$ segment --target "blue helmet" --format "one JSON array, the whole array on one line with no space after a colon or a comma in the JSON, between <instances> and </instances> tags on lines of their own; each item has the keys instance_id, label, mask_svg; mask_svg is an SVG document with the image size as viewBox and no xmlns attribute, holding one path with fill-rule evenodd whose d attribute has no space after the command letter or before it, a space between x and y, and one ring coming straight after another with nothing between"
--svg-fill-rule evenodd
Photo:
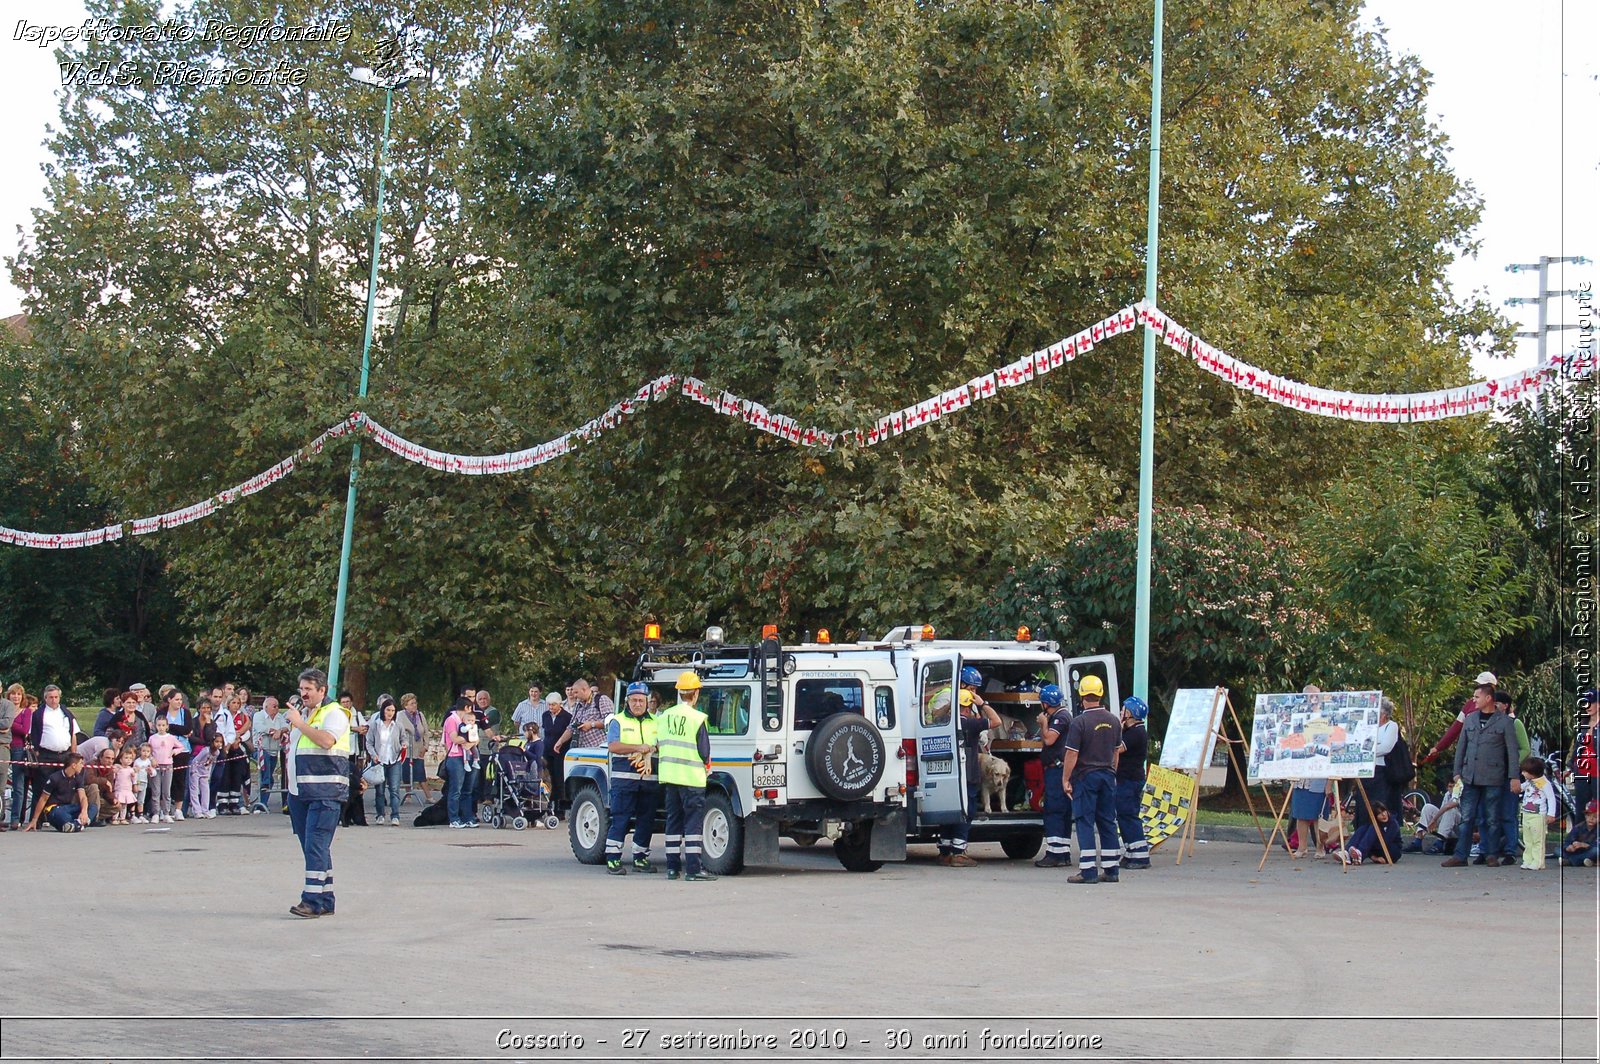
<instances>
[{"instance_id":1,"label":"blue helmet","mask_svg":"<svg viewBox=\"0 0 1600 1064\"><path fill-rule=\"evenodd\" d=\"M1136 696L1130 696L1122 701L1122 710L1137 720L1142 721L1147 719L1149 712L1149 708L1145 701Z\"/></svg>"},{"instance_id":2,"label":"blue helmet","mask_svg":"<svg viewBox=\"0 0 1600 1064\"><path fill-rule=\"evenodd\" d=\"M636 694L643 695L648 695L649 691L648 686L642 682L635 681L629 684L626 690L626 695L631 696Z\"/></svg>"},{"instance_id":3,"label":"blue helmet","mask_svg":"<svg viewBox=\"0 0 1600 1064\"><path fill-rule=\"evenodd\" d=\"M1039 696L1042 703L1052 708L1060 708L1064 703L1064 694L1059 686L1053 683L1042 686L1039 691Z\"/></svg>"},{"instance_id":4,"label":"blue helmet","mask_svg":"<svg viewBox=\"0 0 1600 1064\"><path fill-rule=\"evenodd\" d=\"M977 668L971 666L967 666L962 668L960 680L963 686L977 687L983 685L983 679L981 674Z\"/></svg>"}]
</instances>

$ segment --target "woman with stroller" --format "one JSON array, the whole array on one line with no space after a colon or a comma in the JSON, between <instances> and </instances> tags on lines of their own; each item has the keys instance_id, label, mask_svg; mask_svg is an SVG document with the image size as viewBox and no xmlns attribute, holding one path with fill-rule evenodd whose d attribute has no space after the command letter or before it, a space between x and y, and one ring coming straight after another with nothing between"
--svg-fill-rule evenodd
<instances>
[{"instance_id":1,"label":"woman with stroller","mask_svg":"<svg viewBox=\"0 0 1600 1064\"><path fill-rule=\"evenodd\" d=\"M378 698L378 716L371 720L366 740L367 753L371 762L382 768L383 778L376 788L375 806L377 823L382 826L385 822L385 810L388 809L388 825L399 826L400 795L402 734L396 703L392 695L385 693Z\"/></svg>"}]
</instances>

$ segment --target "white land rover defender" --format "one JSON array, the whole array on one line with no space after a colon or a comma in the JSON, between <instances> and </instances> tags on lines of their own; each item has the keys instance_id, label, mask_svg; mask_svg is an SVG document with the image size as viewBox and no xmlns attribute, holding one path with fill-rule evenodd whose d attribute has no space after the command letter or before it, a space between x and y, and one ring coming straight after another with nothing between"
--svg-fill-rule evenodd
<instances>
[{"instance_id":1,"label":"white land rover defender","mask_svg":"<svg viewBox=\"0 0 1600 1064\"><path fill-rule=\"evenodd\" d=\"M703 843L704 867L717 875L737 874L747 864L777 864L781 836L807 845L828 837L841 864L851 871L875 871L886 861L904 861L907 841L905 752L901 720L910 707L899 669L905 652L886 646L811 644L783 647L771 625L757 644L726 644L720 628L710 628L701 642L668 645L648 639L631 678L648 685L665 707L676 701L675 683L682 670L693 669L703 681L697 708L707 714L712 760L707 789ZM586 865L603 862L608 816L608 754L603 747L569 749L565 757L565 791L570 804L569 833L574 856Z\"/></svg>"}]
</instances>

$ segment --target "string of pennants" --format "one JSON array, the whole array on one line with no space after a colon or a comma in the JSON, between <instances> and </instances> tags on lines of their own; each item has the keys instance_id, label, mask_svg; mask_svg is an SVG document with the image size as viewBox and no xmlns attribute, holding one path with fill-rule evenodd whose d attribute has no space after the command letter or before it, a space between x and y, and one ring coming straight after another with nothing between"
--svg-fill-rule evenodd
<instances>
[{"instance_id":1,"label":"string of pennants","mask_svg":"<svg viewBox=\"0 0 1600 1064\"><path fill-rule=\"evenodd\" d=\"M1433 421L1481 413L1530 397L1562 376L1583 377L1594 371L1594 352L1574 352L1517 373L1456 388L1404 394L1353 393L1313 387L1252 366L1207 343L1155 307L1141 303L1120 310L1072 336L877 419L869 428L838 431L803 425L756 402L713 387L693 376L662 375L581 426L531 448L491 455L469 455L440 451L410 441L363 412L354 412L290 456L245 481L182 509L90 530L65 533L38 533L0 526L0 544L43 549L73 549L120 541L125 533L140 536L192 523L286 478L303 461L340 437L359 433L404 460L441 472L465 475L500 475L525 471L562 458L632 418L646 406L678 395L795 445L831 449L844 446L869 447L933 423L997 395L1000 389L1023 386L1092 351L1099 344L1147 324L1156 331L1165 345L1232 386L1299 412L1345 420L1397 424Z\"/></svg>"}]
</instances>

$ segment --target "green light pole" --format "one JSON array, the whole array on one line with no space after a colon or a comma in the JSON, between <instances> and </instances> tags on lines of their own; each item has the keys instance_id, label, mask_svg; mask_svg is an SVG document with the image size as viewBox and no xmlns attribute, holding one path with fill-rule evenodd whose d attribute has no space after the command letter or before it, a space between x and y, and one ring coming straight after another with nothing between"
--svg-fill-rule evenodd
<instances>
[{"instance_id":1,"label":"green light pole","mask_svg":"<svg viewBox=\"0 0 1600 1064\"><path fill-rule=\"evenodd\" d=\"M358 394L358 400L364 400L368 391L370 351L374 328L384 194L385 172L394 91L416 79L416 75L407 72L383 79L367 68L358 68L349 75L360 84L383 88L385 93L384 118L377 169L376 204ZM328 678L330 695L337 696L356 504L361 447L359 434L353 444L329 659Z\"/></svg>"},{"instance_id":2,"label":"green light pole","mask_svg":"<svg viewBox=\"0 0 1600 1064\"><path fill-rule=\"evenodd\" d=\"M1141 420L1133 683L1133 693L1145 701L1149 699L1149 666L1155 398L1157 332L1148 323L1144 333ZM1144 300L1149 304L1156 304L1158 237L1164 2L1154 0L1149 176Z\"/></svg>"}]
</instances>

